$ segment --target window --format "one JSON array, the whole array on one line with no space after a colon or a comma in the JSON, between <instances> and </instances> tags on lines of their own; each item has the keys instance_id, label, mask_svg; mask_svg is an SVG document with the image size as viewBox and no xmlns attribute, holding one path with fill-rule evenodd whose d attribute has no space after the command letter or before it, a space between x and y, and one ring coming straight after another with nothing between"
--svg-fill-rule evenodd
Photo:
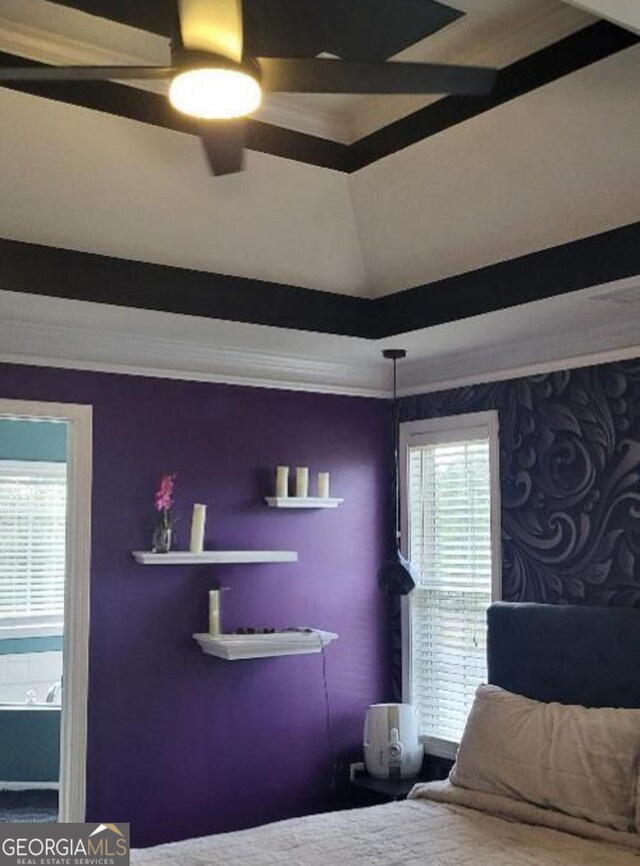
<instances>
[{"instance_id":1,"label":"window","mask_svg":"<svg viewBox=\"0 0 640 866\"><path fill-rule=\"evenodd\" d=\"M406 600L403 618L404 644L404 698L416 706L426 750L438 755L452 756L460 739L477 685L486 680L486 610L491 601L500 597L499 499L497 413L489 412L414 422L400 426L403 503L402 518L404 548L419 576L415 589Z\"/></svg>"},{"instance_id":2,"label":"window","mask_svg":"<svg viewBox=\"0 0 640 866\"><path fill-rule=\"evenodd\" d=\"M64 606L66 512L66 463L52 463L0 461L0 634L4 637L18 637L46 634L61 634Z\"/></svg>"}]
</instances>

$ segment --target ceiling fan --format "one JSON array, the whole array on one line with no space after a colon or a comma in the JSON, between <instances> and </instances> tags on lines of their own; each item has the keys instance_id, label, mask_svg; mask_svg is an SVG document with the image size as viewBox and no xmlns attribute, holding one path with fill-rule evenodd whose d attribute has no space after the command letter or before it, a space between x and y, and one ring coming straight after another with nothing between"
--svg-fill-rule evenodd
<instances>
[{"instance_id":1,"label":"ceiling fan","mask_svg":"<svg viewBox=\"0 0 640 866\"><path fill-rule=\"evenodd\" d=\"M139 66L127 67L93 66L0 68L0 82L34 82L166 79L170 81L169 99L174 108L200 120L200 132L211 170L215 176L241 171L243 166L244 118L259 108L263 92L346 94L421 94L484 95L491 92L498 71L490 68L451 65L310 58L287 59L249 57L244 53L242 0L178 0L178 32L172 45L171 66Z\"/></svg>"}]
</instances>

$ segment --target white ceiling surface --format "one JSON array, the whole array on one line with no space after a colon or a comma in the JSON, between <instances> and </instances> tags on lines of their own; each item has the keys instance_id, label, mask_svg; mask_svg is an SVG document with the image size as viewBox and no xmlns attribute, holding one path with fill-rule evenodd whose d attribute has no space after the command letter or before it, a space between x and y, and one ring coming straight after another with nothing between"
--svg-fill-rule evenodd
<instances>
[{"instance_id":1,"label":"white ceiling surface","mask_svg":"<svg viewBox=\"0 0 640 866\"><path fill-rule=\"evenodd\" d=\"M367 281L346 176L312 166L252 152L248 152L246 173L214 179L210 176L200 141L195 137L72 106L0 89L0 162L4 168L0 175L0 237L121 257L355 294L366 292Z\"/></svg>"},{"instance_id":2,"label":"white ceiling surface","mask_svg":"<svg viewBox=\"0 0 640 866\"><path fill-rule=\"evenodd\" d=\"M640 88L640 46L635 46L390 156L351 176L351 188L365 260L373 294L384 294L478 268L635 222L640 218L640 112L637 105Z\"/></svg>"},{"instance_id":3,"label":"white ceiling surface","mask_svg":"<svg viewBox=\"0 0 640 866\"><path fill-rule=\"evenodd\" d=\"M390 364L381 358L381 349L391 347L406 348L409 358L398 367L400 392L415 393L640 355L640 279L625 280L380 341L374 341L116 307L0 291L0 362L7 361L168 377L388 397L390 384Z\"/></svg>"},{"instance_id":4,"label":"white ceiling surface","mask_svg":"<svg viewBox=\"0 0 640 866\"><path fill-rule=\"evenodd\" d=\"M571 4L596 16L604 18L640 34L640 5L637 0L566 0Z\"/></svg>"}]
</instances>

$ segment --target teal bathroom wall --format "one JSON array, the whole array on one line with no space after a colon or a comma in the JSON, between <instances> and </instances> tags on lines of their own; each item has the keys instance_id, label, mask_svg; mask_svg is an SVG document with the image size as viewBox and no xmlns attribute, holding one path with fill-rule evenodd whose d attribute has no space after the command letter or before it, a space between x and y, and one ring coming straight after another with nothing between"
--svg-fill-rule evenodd
<instances>
[{"instance_id":1,"label":"teal bathroom wall","mask_svg":"<svg viewBox=\"0 0 640 866\"><path fill-rule=\"evenodd\" d=\"M60 707L38 709L13 707L0 709L0 743L10 744L10 748L1 748L0 753L0 780L4 782L58 782L59 775Z\"/></svg>"},{"instance_id":2,"label":"teal bathroom wall","mask_svg":"<svg viewBox=\"0 0 640 866\"><path fill-rule=\"evenodd\" d=\"M66 462L66 444L67 427L66 423L60 422L5 419L0 419L0 460Z\"/></svg>"},{"instance_id":3,"label":"teal bathroom wall","mask_svg":"<svg viewBox=\"0 0 640 866\"><path fill-rule=\"evenodd\" d=\"M16 638L0 640L0 655L8 655L58 651L62 651L62 636L50 635L51 636L34 637Z\"/></svg>"}]
</instances>

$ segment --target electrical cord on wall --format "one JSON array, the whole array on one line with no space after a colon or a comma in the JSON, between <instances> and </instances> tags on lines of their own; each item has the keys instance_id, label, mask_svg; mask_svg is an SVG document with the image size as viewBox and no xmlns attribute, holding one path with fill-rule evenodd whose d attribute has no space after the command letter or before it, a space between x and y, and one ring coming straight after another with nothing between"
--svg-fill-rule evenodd
<instances>
[{"instance_id":1,"label":"electrical cord on wall","mask_svg":"<svg viewBox=\"0 0 640 866\"><path fill-rule=\"evenodd\" d=\"M316 629L297 627L289 627L284 632L304 632L308 634L316 634L319 642L319 648L322 658L322 673L325 708L325 721L328 747L331 759L331 773L330 790L334 791L337 786L337 770L336 753L331 716L330 698L328 684L326 650L321 634ZM250 628L237 628L231 633L236 634L272 634L276 633L276 628Z\"/></svg>"},{"instance_id":2,"label":"electrical cord on wall","mask_svg":"<svg viewBox=\"0 0 640 866\"><path fill-rule=\"evenodd\" d=\"M320 650L322 657L322 671L324 691L326 716L326 725L327 737L332 769L331 773L330 790L335 791L337 783L336 772L337 773L335 748L331 718L331 712L329 691L328 687L326 653L324 644L320 635L318 635L320 646Z\"/></svg>"}]
</instances>

